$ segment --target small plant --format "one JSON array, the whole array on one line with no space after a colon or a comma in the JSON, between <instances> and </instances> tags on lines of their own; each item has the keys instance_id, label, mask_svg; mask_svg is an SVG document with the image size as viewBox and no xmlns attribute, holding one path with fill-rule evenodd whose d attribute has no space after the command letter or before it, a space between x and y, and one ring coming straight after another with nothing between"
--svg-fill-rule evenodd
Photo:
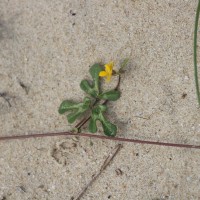
<instances>
[{"instance_id":1,"label":"small plant","mask_svg":"<svg viewBox=\"0 0 200 200\"><path fill-rule=\"evenodd\" d=\"M125 59L121 65L119 71L114 71L113 68L114 64L113 62L103 65L98 63L91 66L89 72L92 78L92 81L82 80L80 84L80 88L85 92L87 96L82 100L84 102L78 103L68 100L63 101L60 106L58 110L60 114L64 114L68 112L67 117L68 123L73 123L79 118L85 114L91 113L88 119L84 119L78 124L82 124L77 128L80 133L80 128L89 120L88 130L92 133L96 133L98 129L97 126L97 121L101 122L105 135L110 136L115 136L117 131L117 126L109 121L105 116L105 112L106 112L108 108L106 105L108 101L117 101L120 97L120 92L118 89L120 82L120 77L123 72L124 74L124 67L128 64L128 59ZM106 82L110 82L112 75L118 76L118 81L117 85L114 89L103 91L101 87L101 81L100 77L106 77ZM105 67L105 69L102 68Z\"/></svg>"}]
</instances>

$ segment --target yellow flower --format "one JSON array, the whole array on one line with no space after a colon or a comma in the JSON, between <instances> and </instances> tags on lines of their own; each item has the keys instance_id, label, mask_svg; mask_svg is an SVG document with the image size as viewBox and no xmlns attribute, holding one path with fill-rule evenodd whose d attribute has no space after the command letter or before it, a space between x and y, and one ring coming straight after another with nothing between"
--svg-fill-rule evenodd
<instances>
[{"instance_id":1,"label":"yellow flower","mask_svg":"<svg viewBox=\"0 0 200 200\"><path fill-rule=\"evenodd\" d=\"M105 64L105 71L101 71L99 74L100 77L106 77L106 80L109 82L111 78L113 71L114 62L112 62L114 61L110 62L107 64Z\"/></svg>"}]
</instances>

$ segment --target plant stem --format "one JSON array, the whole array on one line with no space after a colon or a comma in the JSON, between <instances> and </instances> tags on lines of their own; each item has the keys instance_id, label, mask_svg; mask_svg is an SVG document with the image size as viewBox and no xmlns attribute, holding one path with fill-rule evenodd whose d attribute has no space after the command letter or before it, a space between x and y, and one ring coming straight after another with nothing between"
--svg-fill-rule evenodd
<instances>
[{"instance_id":1,"label":"plant stem","mask_svg":"<svg viewBox=\"0 0 200 200\"><path fill-rule=\"evenodd\" d=\"M78 132L82 126L90 119L90 115L89 117L84 117L75 127L77 130L78 128ZM100 100L96 99L92 106L92 107L96 105L99 101Z\"/></svg>"},{"instance_id":2,"label":"plant stem","mask_svg":"<svg viewBox=\"0 0 200 200\"><path fill-rule=\"evenodd\" d=\"M83 125L84 125L90 120L91 116L87 117L86 117L79 122L79 123L74 127L78 129L78 132L80 130ZM118 81L116 86L114 90L117 90L118 89L120 84L121 78L120 73L118 76ZM97 104L99 101L97 98L93 104L93 106ZM106 105L108 101L108 100L107 100L102 103L104 105Z\"/></svg>"},{"instance_id":3,"label":"plant stem","mask_svg":"<svg viewBox=\"0 0 200 200\"><path fill-rule=\"evenodd\" d=\"M196 14L195 23L194 38L194 75L195 79L196 91L198 101L199 107L200 105L200 96L199 85L198 76L197 61L197 40L198 24L199 20L200 8L200 0L198 2L198 4Z\"/></svg>"},{"instance_id":4,"label":"plant stem","mask_svg":"<svg viewBox=\"0 0 200 200\"><path fill-rule=\"evenodd\" d=\"M78 132L84 124L92 117L90 116L88 117L86 117L82 120L81 121L78 125L78 126L75 127L78 129Z\"/></svg>"},{"instance_id":5,"label":"plant stem","mask_svg":"<svg viewBox=\"0 0 200 200\"><path fill-rule=\"evenodd\" d=\"M124 138L116 137L109 137L101 135L96 135L87 133L83 133L65 132L59 132L57 133L52 133L38 134L24 135L8 136L0 137L0 141L11 140L23 139L34 138L44 137L67 136L74 136L87 137L100 139L104 140L108 140L126 142L133 143L146 144L164 146L176 147L183 148L189 148L200 149L200 145L183 144L171 143L160 142L150 141L141 140Z\"/></svg>"}]
</instances>

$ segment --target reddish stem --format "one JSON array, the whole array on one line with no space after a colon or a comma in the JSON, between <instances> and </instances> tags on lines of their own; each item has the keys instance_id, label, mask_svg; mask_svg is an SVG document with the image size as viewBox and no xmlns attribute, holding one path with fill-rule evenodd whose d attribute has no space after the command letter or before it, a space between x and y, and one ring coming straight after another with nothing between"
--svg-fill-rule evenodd
<instances>
[{"instance_id":1,"label":"reddish stem","mask_svg":"<svg viewBox=\"0 0 200 200\"><path fill-rule=\"evenodd\" d=\"M89 137L93 138L117 141L126 142L143 144L147 144L163 146L167 146L183 148L189 148L200 149L200 146L187 144L166 143L164 142L147 141L141 140L124 138L116 137L110 137L99 135L90 134L86 133L81 133L65 132L61 132L57 133L53 133L39 134L23 135L9 136L0 137L0 141L7 140L25 139L31 138L44 137L61 136L72 136Z\"/></svg>"}]
</instances>

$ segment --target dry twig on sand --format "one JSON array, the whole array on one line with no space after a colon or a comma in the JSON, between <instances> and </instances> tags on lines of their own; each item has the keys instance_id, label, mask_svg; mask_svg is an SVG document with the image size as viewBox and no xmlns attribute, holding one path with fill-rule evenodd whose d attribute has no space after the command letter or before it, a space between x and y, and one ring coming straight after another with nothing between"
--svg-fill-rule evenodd
<instances>
[{"instance_id":1,"label":"dry twig on sand","mask_svg":"<svg viewBox=\"0 0 200 200\"><path fill-rule=\"evenodd\" d=\"M96 180L106 168L114 158L120 150L122 148L122 144L118 144L113 151L105 160L99 171L96 175L94 175L92 179L84 188L78 195L75 199L76 200L80 200L83 196L87 190Z\"/></svg>"},{"instance_id":2,"label":"dry twig on sand","mask_svg":"<svg viewBox=\"0 0 200 200\"><path fill-rule=\"evenodd\" d=\"M131 139L118 137L109 137L100 135L96 135L87 133L83 133L65 132L58 132L56 133L45 133L39 134L21 135L5 136L1 136L0 138L0 142L2 141L9 140L26 139L31 138L50 137L66 136L87 137L99 139L105 140L109 140L123 142L135 143L144 144L155 145L172 147L187 148L200 149L200 145L187 144L171 143L155 141L148 141L135 139Z\"/></svg>"}]
</instances>

